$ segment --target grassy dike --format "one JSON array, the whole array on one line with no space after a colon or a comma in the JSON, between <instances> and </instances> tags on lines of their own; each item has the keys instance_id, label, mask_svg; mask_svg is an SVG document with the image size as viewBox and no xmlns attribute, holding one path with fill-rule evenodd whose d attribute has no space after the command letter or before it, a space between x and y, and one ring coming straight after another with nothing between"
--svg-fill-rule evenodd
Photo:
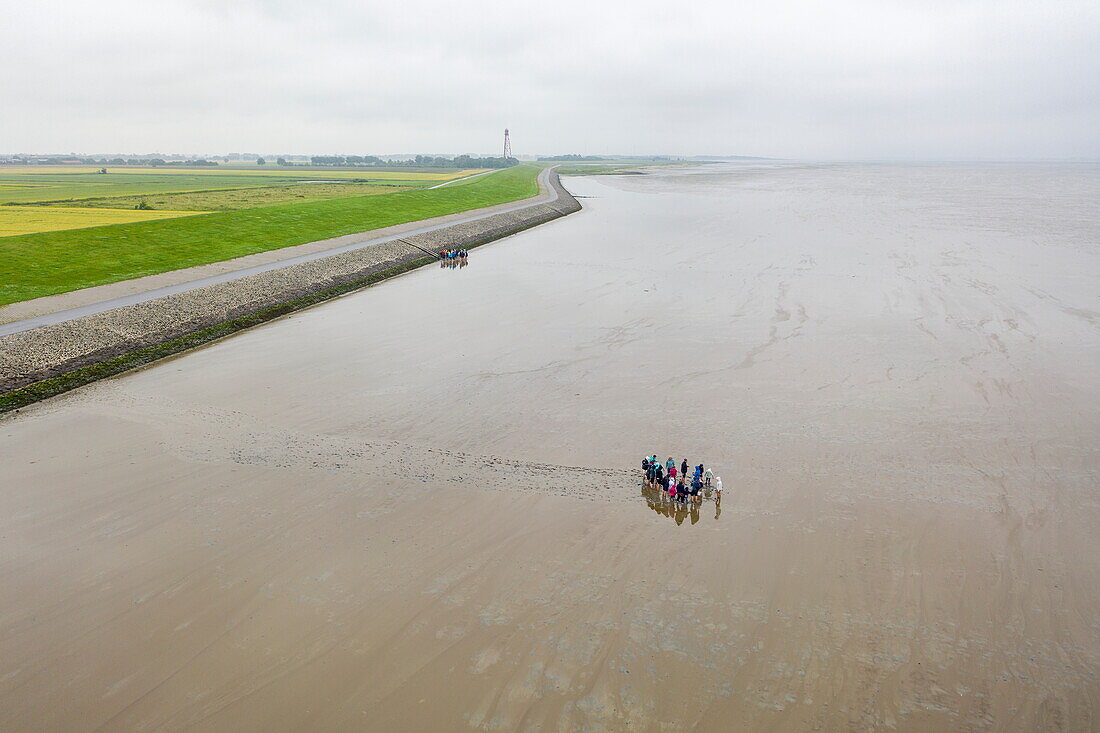
<instances>
[{"instance_id":1,"label":"grassy dike","mask_svg":"<svg viewBox=\"0 0 1100 733\"><path fill-rule=\"evenodd\" d=\"M272 206L164 220L32 234L0 238L0 305L230 259L247 255L528 198L537 194L539 166L521 165L440 188Z\"/></svg>"},{"instance_id":2,"label":"grassy dike","mask_svg":"<svg viewBox=\"0 0 1100 733\"><path fill-rule=\"evenodd\" d=\"M265 307L202 327L149 345L118 349L113 356L108 352L92 362L0 394L0 413L5 413L99 380L117 375L220 339L291 313L439 261L434 257L412 256L411 252L407 259L363 271L352 279L283 300L277 300ZM458 234L456 242L466 248L474 248L542 224L581 209L579 204L552 176L551 183L563 198L553 207L538 206L539 212L532 216L518 217L514 214L498 214L497 217L512 217L506 226L492 225L480 232ZM438 242L423 242L427 246L438 248L445 243Z\"/></svg>"}]
</instances>

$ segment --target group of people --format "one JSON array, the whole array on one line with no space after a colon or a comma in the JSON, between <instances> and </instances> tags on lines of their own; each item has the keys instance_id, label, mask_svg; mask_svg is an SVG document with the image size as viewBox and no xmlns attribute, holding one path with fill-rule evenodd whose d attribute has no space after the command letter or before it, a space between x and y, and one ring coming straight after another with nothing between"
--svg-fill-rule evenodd
<instances>
[{"instance_id":1,"label":"group of people","mask_svg":"<svg viewBox=\"0 0 1100 733\"><path fill-rule=\"evenodd\" d=\"M468 262L468 251L464 249L450 249L444 250L440 253L441 268L459 268L467 266Z\"/></svg>"},{"instance_id":2,"label":"group of people","mask_svg":"<svg viewBox=\"0 0 1100 733\"><path fill-rule=\"evenodd\" d=\"M712 470L705 468L703 464L694 465L689 479L689 466L685 457L678 468L676 462L670 455L663 464L655 454L642 458L642 469L645 476L644 481L649 488L660 489L662 497L666 497L671 501L683 503L698 503L713 496L717 502L721 502L722 490L722 482L720 477L715 477Z\"/></svg>"}]
</instances>

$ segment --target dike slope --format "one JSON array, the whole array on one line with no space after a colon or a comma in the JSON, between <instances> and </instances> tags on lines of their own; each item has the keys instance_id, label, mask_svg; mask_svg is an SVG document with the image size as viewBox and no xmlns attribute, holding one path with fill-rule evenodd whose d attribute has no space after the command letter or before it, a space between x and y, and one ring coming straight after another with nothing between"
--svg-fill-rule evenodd
<instances>
[{"instance_id":1,"label":"dike slope","mask_svg":"<svg viewBox=\"0 0 1100 733\"><path fill-rule=\"evenodd\" d=\"M452 225L300 261L289 260L264 271L69 320L0 337L0 412L13 409L73 388L145 364L436 261L425 250L437 254L447 248L473 248L578 211L582 206L561 184L556 172L546 171L544 182L549 189L547 197L524 207L456 223Z\"/></svg>"}]
</instances>

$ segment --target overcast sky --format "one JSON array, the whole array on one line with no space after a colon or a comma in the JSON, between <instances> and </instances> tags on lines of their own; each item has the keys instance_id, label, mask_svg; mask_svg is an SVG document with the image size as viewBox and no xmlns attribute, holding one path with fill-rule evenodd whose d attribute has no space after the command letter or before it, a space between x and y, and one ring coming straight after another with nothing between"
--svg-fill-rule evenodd
<instances>
[{"instance_id":1,"label":"overcast sky","mask_svg":"<svg viewBox=\"0 0 1100 733\"><path fill-rule=\"evenodd\" d=\"M1100 158L1100 1L1096 0L830 0L728 0L724 2L484 2L474 1L182 0L0 0L0 152L230 152L344 154L499 152L503 127L511 127L515 153L738 154L807 158Z\"/></svg>"}]
</instances>

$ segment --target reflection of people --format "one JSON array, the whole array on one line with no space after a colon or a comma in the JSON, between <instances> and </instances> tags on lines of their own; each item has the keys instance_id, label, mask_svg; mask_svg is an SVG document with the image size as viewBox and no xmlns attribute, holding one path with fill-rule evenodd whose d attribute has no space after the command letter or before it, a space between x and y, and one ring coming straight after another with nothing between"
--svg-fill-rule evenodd
<instances>
[{"instance_id":1,"label":"reflection of people","mask_svg":"<svg viewBox=\"0 0 1100 733\"><path fill-rule=\"evenodd\" d=\"M654 489L643 488L642 493L646 500L648 506L656 512L667 517L672 517L674 505L670 504L664 500L663 494L659 496Z\"/></svg>"},{"instance_id":2,"label":"reflection of people","mask_svg":"<svg viewBox=\"0 0 1100 733\"><path fill-rule=\"evenodd\" d=\"M685 519L689 519L692 526L700 521L700 504L685 503L686 494L674 494L675 500L669 501L659 486L655 488L643 486L641 492L648 506L657 513L674 520L677 525L682 525ZM669 486L670 493L677 492L677 484L672 482ZM715 520L719 517L721 512L720 507L716 507Z\"/></svg>"}]
</instances>

